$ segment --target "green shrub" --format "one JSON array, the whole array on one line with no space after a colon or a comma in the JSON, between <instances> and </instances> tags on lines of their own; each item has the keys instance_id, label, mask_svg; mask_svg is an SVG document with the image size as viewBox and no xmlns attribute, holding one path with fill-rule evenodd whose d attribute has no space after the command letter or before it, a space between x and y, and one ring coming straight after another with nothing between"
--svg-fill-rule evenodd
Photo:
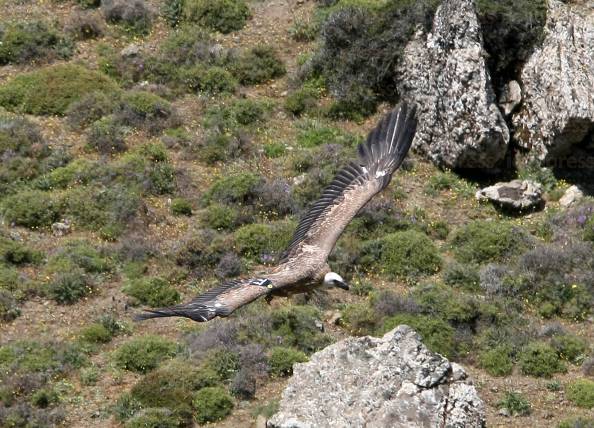
<instances>
[{"instance_id":1,"label":"green shrub","mask_svg":"<svg viewBox=\"0 0 594 428\"><path fill-rule=\"evenodd\" d=\"M198 422L202 424L209 422L214 422L223 419L230 414L234 406L233 399L226 390L220 387L204 387L195 394L193 401L193 405L195 409L195 417Z\"/></svg>"},{"instance_id":2,"label":"green shrub","mask_svg":"<svg viewBox=\"0 0 594 428\"><path fill-rule=\"evenodd\" d=\"M264 147L264 151L265 155L269 158L278 158L284 155L286 151L285 145L279 142L274 142L272 143L266 144Z\"/></svg>"},{"instance_id":3,"label":"green shrub","mask_svg":"<svg viewBox=\"0 0 594 428\"><path fill-rule=\"evenodd\" d=\"M4 287L0 283L0 321L8 322L12 321L20 316L21 312L16 300L13 296L8 290L2 289Z\"/></svg>"},{"instance_id":4,"label":"green shrub","mask_svg":"<svg viewBox=\"0 0 594 428\"><path fill-rule=\"evenodd\" d=\"M114 353L114 361L118 367L124 369L141 373L145 373L155 369L164 360L175 356L178 351L178 347L176 343L157 336L146 335L141 337L136 338L121 345Z\"/></svg>"},{"instance_id":5,"label":"green shrub","mask_svg":"<svg viewBox=\"0 0 594 428\"><path fill-rule=\"evenodd\" d=\"M302 352L295 349L283 347L274 347L271 352L270 359L269 357L270 373L274 376L288 376L293 374L293 365L296 363L302 363L308 361L307 356Z\"/></svg>"},{"instance_id":6,"label":"green shrub","mask_svg":"<svg viewBox=\"0 0 594 428\"><path fill-rule=\"evenodd\" d=\"M103 36L104 32L104 28L102 20L99 14L89 11L77 11L72 13L68 21L65 26L65 31L72 37L78 40L89 40L98 38Z\"/></svg>"},{"instance_id":7,"label":"green shrub","mask_svg":"<svg viewBox=\"0 0 594 428\"><path fill-rule=\"evenodd\" d=\"M554 373L565 372L567 367L562 363L554 349L550 346L546 344L537 342L533 342L522 349L519 355L519 364L523 374L540 377L550 378Z\"/></svg>"},{"instance_id":8,"label":"green shrub","mask_svg":"<svg viewBox=\"0 0 594 428\"><path fill-rule=\"evenodd\" d=\"M198 367L191 361L174 359L146 375L133 386L130 392L130 398L121 397L122 404L129 402L126 407L135 407L134 403L145 408L165 408L171 411L173 415L188 422L192 419L192 401L194 392L206 387L217 385L221 380L211 368Z\"/></svg>"},{"instance_id":9,"label":"green shrub","mask_svg":"<svg viewBox=\"0 0 594 428\"><path fill-rule=\"evenodd\" d=\"M183 9L185 20L194 22L225 34L242 29L247 20L251 15L250 10L244 0L186 0Z\"/></svg>"},{"instance_id":10,"label":"green shrub","mask_svg":"<svg viewBox=\"0 0 594 428\"><path fill-rule=\"evenodd\" d=\"M46 192L34 190L27 190L14 195L9 196L2 201L2 213L6 222L34 229L42 227L47 227L60 219L60 211L58 205L52 195Z\"/></svg>"},{"instance_id":11,"label":"green shrub","mask_svg":"<svg viewBox=\"0 0 594 428\"><path fill-rule=\"evenodd\" d=\"M192 216L192 206L191 202L184 198L174 198L171 203L171 207L170 208L172 213L177 216L183 215L186 216Z\"/></svg>"},{"instance_id":12,"label":"green shrub","mask_svg":"<svg viewBox=\"0 0 594 428\"><path fill-rule=\"evenodd\" d=\"M446 322L440 319L436 319L422 315L400 314L387 318L384 322L379 331L380 334L384 334L389 331L400 325L408 325L418 332L427 348L434 352L439 353L449 358L456 356L456 345L455 330Z\"/></svg>"},{"instance_id":13,"label":"green shrub","mask_svg":"<svg viewBox=\"0 0 594 428\"><path fill-rule=\"evenodd\" d=\"M238 99L226 105L221 105L211 108L206 111L204 125L209 128L217 128L225 132L234 130L242 125L245 126L257 124L263 122L269 109L269 105L264 102L260 102L249 99Z\"/></svg>"},{"instance_id":14,"label":"green shrub","mask_svg":"<svg viewBox=\"0 0 594 428\"><path fill-rule=\"evenodd\" d=\"M586 341L576 336L570 335L562 335L560 336L555 336L551 341L552 347L556 350L559 357L572 363L577 364L584 358L585 358L588 350L588 346Z\"/></svg>"},{"instance_id":15,"label":"green shrub","mask_svg":"<svg viewBox=\"0 0 594 428\"><path fill-rule=\"evenodd\" d=\"M222 133L218 131L209 132L204 139L199 150L198 158L202 161L210 165L220 162L228 161L231 159L237 158L241 155L243 142L240 136L229 133Z\"/></svg>"},{"instance_id":16,"label":"green shrub","mask_svg":"<svg viewBox=\"0 0 594 428\"><path fill-rule=\"evenodd\" d=\"M201 215L201 220L204 225L216 230L227 229L231 229L236 226L238 219L238 213L234 208L224 205L215 203L208 206Z\"/></svg>"},{"instance_id":17,"label":"green shrub","mask_svg":"<svg viewBox=\"0 0 594 428\"><path fill-rule=\"evenodd\" d=\"M82 268L85 272L94 274L110 272L113 268L113 262L107 254L102 250L97 248L88 241L80 239L81 240L73 240L69 241L61 248L48 260L47 271L51 273L57 273L66 272L76 268Z\"/></svg>"},{"instance_id":18,"label":"green shrub","mask_svg":"<svg viewBox=\"0 0 594 428\"><path fill-rule=\"evenodd\" d=\"M506 376L512 373L513 366L513 362L511 358L509 346L499 346L494 348L486 350L480 353L479 358L480 366L493 376Z\"/></svg>"},{"instance_id":19,"label":"green shrub","mask_svg":"<svg viewBox=\"0 0 594 428\"><path fill-rule=\"evenodd\" d=\"M128 148L125 142L126 130L115 117L110 115L102 118L92 123L88 132L87 138L89 145L103 155L108 155L125 151Z\"/></svg>"},{"instance_id":20,"label":"green shrub","mask_svg":"<svg viewBox=\"0 0 594 428\"><path fill-rule=\"evenodd\" d=\"M594 418L582 417L571 417L565 419L559 423L558 428L594 428Z\"/></svg>"},{"instance_id":21,"label":"green shrub","mask_svg":"<svg viewBox=\"0 0 594 428\"><path fill-rule=\"evenodd\" d=\"M242 54L233 67L232 73L236 76L240 83L247 85L253 85L266 82L272 79L283 76L286 72L286 68L272 47L268 46L257 46L250 49Z\"/></svg>"},{"instance_id":22,"label":"green shrub","mask_svg":"<svg viewBox=\"0 0 594 428\"><path fill-rule=\"evenodd\" d=\"M165 279L158 277L146 278L148 277L142 277L129 280L123 289L125 293L137 299L142 303L154 307L169 306L178 303L180 299L180 295L177 290L170 285Z\"/></svg>"},{"instance_id":23,"label":"green shrub","mask_svg":"<svg viewBox=\"0 0 594 428\"><path fill-rule=\"evenodd\" d=\"M319 27L316 22L312 20L296 19L293 23L289 30L289 34L293 40L300 42L306 42L311 41L315 39L319 31Z\"/></svg>"},{"instance_id":24,"label":"green shrub","mask_svg":"<svg viewBox=\"0 0 594 428\"><path fill-rule=\"evenodd\" d=\"M92 386L96 384L99 379L100 373L96 366L90 366L92 367L83 368L80 372L80 380L82 385L87 386Z\"/></svg>"},{"instance_id":25,"label":"green shrub","mask_svg":"<svg viewBox=\"0 0 594 428\"><path fill-rule=\"evenodd\" d=\"M317 121L311 120L303 123L300 128L296 141L297 145L304 148L309 148L318 147L327 144L340 144L348 147L356 145L359 141L357 137L351 134L345 132L337 128L327 126Z\"/></svg>"},{"instance_id":26,"label":"green shrub","mask_svg":"<svg viewBox=\"0 0 594 428\"><path fill-rule=\"evenodd\" d=\"M285 98L284 109L296 116L300 116L304 113L310 112L316 108L320 94L316 89L305 86L292 92Z\"/></svg>"},{"instance_id":27,"label":"green shrub","mask_svg":"<svg viewBox=\"0 0 594 428\"><path fill-rule=\"evenodd\" d=\"M186 426L187 421L171 412L170 410L162 408L148 408L138 415L133 417L125 423L124 428L178 428Z\"/></svg>"},{"instance_id":28,"label":"green shrub","mask_svg":"<svg viewBox=\"0 0 594 428\"><path fill-rule=\"evenodd\" d=\"M508 223L497 221L483 221L477 220L455 231L451 240L451 246L455 256L460 262L467 263L475 262L480 263L503 260L518 254L529 248L528 238L526 233L521 229L515 227Z\"/></svg>"},{"instance_id":29,"label":"green shrub","mask_svg":"<svg viewBox=\"0 0 594 428\"><path fill-rule=\"evenodd\" d=\"M43 388L36 391L31 397L31 402L37 407L42 408L46 408L52 405L57 404L60 400L58 393L54 389L48 388Z\"/></svg>"},{"instance_id":30,"label":"green shrub","mask_svg":"<svg viewBox=\"0 0 594 428\"><path fill-rule=\"evenodd\" d=\"M320 47L312 59L304 65L303 75L307 77L321 75L325 80L331 93L337 97L338 103L330 112L335 117L353 118L368 115L374 112L377 104L382 101L396 102L398 96L396 75L393 71L395 65L399 64L404 48L419 26L427 31L430 30L433 14L440 2L429 0L417 2L406 1L384 2L341 2L323 11L327 18L322 25L320 33Z\"/></svg>"},{"instance_id":31,"label":"green shrub","mask_svg":"<svg viewBox=\"0 0 594 428\"><path fill-rule=\"evenodd\" d=\"M451 263L444 268L443 276L445 284L468 291L478 291L480 284L480 276L476 266L471 264Z\"/></svg>"},{"instance_id":32,"label":"green shrub","mask_svg":"<svg viewBox=\"0 0 594 428\"><path fill-rule=\"evenodd\" d=\"M0 33L0 65L5 65L11 63L23 63L36 61L54 57L68 58L73 52L69 49L68 42L62 38L44 22L40 21L26 21L7 25L3 27Z\"/></svg>"},{"instance_id":33,"label":"green shrub","mask_svg":"<svg viewBox=\"0 0 594 428\"><path fill-rule=\"evenodd\" d=\"M100 323L93 323L82 329L79 334L79 338L81 341L93 344L99 344L106 343L110 342L112 338L112 334L105 326Z\"/></svg>"},{"instance_id":34,"label":"green shrub","mask_svg":"<svg viewBox=\"0 0 594 428\"><path fill-rule=\"evenodd\" d=\"M94 92L116 92L118 86L103 74L93 71L79 65L69 64L60 64L31 72L20 74L0 87L0 105L9 110L38 115L48 115L52 114L63 115L67 110L71 103L78 101L85 95Z\"/></svg>"},{"instance_id":35,"label":"green shrub","mask_svg":"<svg viewBox=\"0 0 594 428\"><path fill-rule=\"evenodd\" d=\"M319 322L321 316L318 310L313 306L292 305L292 306L276 310L271 314L272 332L273 337L280 338L283 346L292 347L307 353L311 353L320 350L329 344L331 340L329 336L321 332L316 326L316 322Z\"/></svg>"},{"instance_id":36,"label":"green shrub","mask_svg":"<svg viewBox=\"0 0 594 428\"><path fill-rule=\"evenodd\" d=\"M207 354L203 360L203 369L207 370L211 370L216 374L218 379L224 380L228 380L239 370L240 366L239 355L235 352L225 349L212 349Z\"/></svg>"},{"instance_id":37,"label":"green shrub","mask_svg":"<svg viewBox=\"0 0 594 428\"><path fill-rule=\"evenodd\" d=\"M501 408L507 409L510 415L515 416L525 416L530 414L531 410L531 405L527 399L521 394L516 392L506 392L502 400L498 403L498 407Z\"/></svg>"},{"instance_id":38,"label":"green shrub","mask_svg":"<svg viewBox=\"0 0 594 428\"><path fill-rule=\"evenodd\" d=\"M343 321L351 333L357 335L370 335L375 331L378 325L380 317L367 303L354 303L346 305L344 309L341 312Z\"/></svg>"},{"instance_id":39,"label":"green shrub","mask_svg":"<svg viewBox=\"0 0 594 428\"><path fill-rule=\"evenodd\" d=\"M204 197L206 203L210 203L214 201L222 203L247 203L254 195L256 188L261 182L261 178L259 175L249 172L243 173L233 173L217 179L212 185Z\"/></svg>"},{"instance_id":40,"label":"green shrub","mask_svg":"<svg viewBox=\"0 0 594 428\"><path fill-rule=\"evenodd\" d=\"M42 253L31 249L25 245L17 241L14 241L0 236L0 260L1 260L9 264L18 265L33 263L37 263L41 261L43 257Z\"/></svg>"},{"instance_id":41,"label":"green shrub","mask_svg":"<svg viewBox=\"0 0 594 428\"><path fill-rule=\"evenodd\" d=\"M126 31L134 35L144 35L149 33L152 25L152 14L144 0L102 0L101 5L103 13L107 22L122 25Z\"/></svg>"},{"instance_id":42,"label":"green shrub","mask_svg":"<svg viewBox=\"0 0 594 428\"><path fill-rule=\"evenodd\" d=\"M73 127L79 129L83 128L114 112L117 106L117 99L112 94L108 94L101 92L92 92L81 97L80 100L71 103L65 113L69 124Z\"/></svg>"},{"instance_id":43,"label":"green shrub","mask_svg":"<svg viewBox=\"0 0 594 428\"><path fill-rule=\"evenodd\" d=\"M576 405L588 409L594 409L594 381L587 379L579 379L570 383L567 387L567 395L568 399Z\"/></svg>"},{"instance_id":44,"label":"green shrub","mask_svg":"<svg viewBox=\"0 0 594 428\"><path fill-rule=\"evenodd\" d=\"M161 13L164 18L170 26L175 27L179 24L182 18L183 8L184 4L184 0L165 0L161 9Z\"/></svg>"},{"instance_id":45,"label":"green shrub","mask_svg":"<svg viewBox=\"0 0 594 428\"><path fill-rule=\"evenodd\" d=\"M411 281L421 276L434 274L440 269L442 261L437 249L431 240L423 233L413 230L407 230L390 234L379 239L365 243L362 250L362 265L378 270L391 277L401 278Z\"/></svg>"},{"instance_id":46,"label":"green shrub","mask_svg":"<svg viewBox=\"0 0 594 428\"><path fill-rule=\"evenodd\" d=\"M266 262L271 257L277 257L286 248L289 243L292 231L294 230L295 224L289 221L279 221L266 224L259 224L255 223L242 226L234 233L234 239L237 251L242 255L252 260Z\"/></svg>"},{"instance_id":47,"label":"green shrub","mask_svg":"<svg viewBox=\"0 0 594 428\"><path fill-rule=\"evenodd\" d=\"M64 304L72 304L89 295L92 293L95 287L93 281L85 271L79 268L72 269L74 270L59 273L55 275L48 285L48 293L57 303Z\"/></svg>"},{"instance_id":48,"label":"green shrub","mask_svg":"<svg viewBox=\"0 0 594 428\"><path fill-rule=\"evenodd\" d=\"M81 7L86 8L96 8L100 6L101 2L101 0L76 0L76 1Z\"/></svg>"},{"instance_id":49,"label":"green shrub","mask_svg":"<svg viewBox=\"0 0 594 428\"><path fill-rule=\"evenodd\" d=\"M149 92L134 90L125 93L121 98L119 109L116 115L118 121L128 126L146 129L151 134L156 134L168 128L174 127L179 125L175 112L171 104L163 98Z\"/></svg>"}]
</instances>

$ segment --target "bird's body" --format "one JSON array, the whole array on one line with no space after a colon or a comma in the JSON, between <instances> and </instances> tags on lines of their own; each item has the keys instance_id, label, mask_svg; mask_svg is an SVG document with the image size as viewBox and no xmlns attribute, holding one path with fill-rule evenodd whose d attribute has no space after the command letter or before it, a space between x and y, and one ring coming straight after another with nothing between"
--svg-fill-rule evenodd
<instances>
[{"instance_id":1,"label":"bird's body","mask_svg":"<svg viewBox=\"0 0 594 428\"><path fill-rule=\"evenodd\" d=\"M238 308L261 297L284 296L311 291L320 286L333 286L348 289L341 277L330 269L327 259L344 229L369 200L388 185L393 174L405 158L414 137L416 126L415 109L405 104L401 104L385 117L358 148L359 156L358 162L350 162L335 178L301 220L291 242L277 266L255 277L229 281L200 295L188 303L161 309L149 310L139 315L139 319L174 316L188 317L196 321L207 321L217 316L226 317Z\"/></svg>"}]
</instances>

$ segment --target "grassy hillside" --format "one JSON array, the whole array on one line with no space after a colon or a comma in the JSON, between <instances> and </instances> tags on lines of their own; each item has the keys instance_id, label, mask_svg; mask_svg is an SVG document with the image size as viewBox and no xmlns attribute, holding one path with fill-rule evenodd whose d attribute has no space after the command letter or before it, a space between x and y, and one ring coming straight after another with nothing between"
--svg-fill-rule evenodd
<instances>
[{"instance_id":1,"label":"grassy hillside","mask_svg":"<svg viewBox=\"0 0 594 428\"><path fill-rule=\"evenodd\" d=\"M404 322L416 328L430 348L467 367L488 407L488 426L588 426L593 423L594 365L594 199L586 198L579 206L563 211L556 202L568 184L537 167L518 172L547 185L547 209L514 218L475 201L474 194L482 184L436 168L412 154L381 196L376 197L346 229L329 261L353 286L350 290L253 303L228 318L203 325L173 318L134 324L131 316L143 307L158 307L186 300L226 279L251 274L272 265L287 244L301 214L355 152L355 146L398 98L385 64L394 64L416 25L429 25L437 2L350 0L309 2L221 0L106 1L86 0L0 0L0 378L0 427L42 426L173 427L214 422L213 426L250 426L259 414L273 414L294 362L306 361L313 352L348 335L379 335ZM502 33L512 24L532 22L526 43L535 43L542 28L542 2L524 0L526 15L486 1L479 2L483 24L494 23ZM491 67L506 76L514 74L513 61L526 53L510 51L489 39L494 55ZM367 34L345 31L354 23L366 23Z\"/></svg>"}]
</instances>

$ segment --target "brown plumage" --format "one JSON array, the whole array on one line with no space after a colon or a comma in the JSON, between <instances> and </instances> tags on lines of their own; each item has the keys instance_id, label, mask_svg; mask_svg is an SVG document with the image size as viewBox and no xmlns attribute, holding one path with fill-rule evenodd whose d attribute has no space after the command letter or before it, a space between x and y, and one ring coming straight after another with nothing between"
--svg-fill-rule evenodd
<instances>
[{"instance_id":1,"label":"brown plumage","mask_svg":"<svg viewBox=\"0 0 594 428\"><path fill-rule=\"evenodd\" d=\"M143 319L158 317L180 316L199 321L207 321L217 316L226 317L238 308L247 304L262 296L285 295L308 291L324 283L348 289L338 274L331 273L326 260L344 229L364 205L376 194L386 187L408 152L416 131L416 119L415 108L403 102L383 118L358 149L359 159L349 163L335 178L301 220L289 245L278 265L267 273L256 278L232 280L208 291L187 303L162 309L148 310L136 318Z\"/></svg>"}]
</instances>

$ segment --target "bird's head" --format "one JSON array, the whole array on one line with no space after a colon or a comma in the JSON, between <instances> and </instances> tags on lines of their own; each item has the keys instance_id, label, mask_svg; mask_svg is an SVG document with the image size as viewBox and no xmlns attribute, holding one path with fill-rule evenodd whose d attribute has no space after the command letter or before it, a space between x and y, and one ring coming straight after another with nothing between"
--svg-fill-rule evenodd
<instances>
[{"instance_id":1,"label":"bird's head","mask_svg":"<svg viewBox=\"0 0 594 428\"><path fill-rule=\"evenodd\" d=\"M341 276L334 272L329 272L325 274L324 279L324 286L331 287L337 287L345 290L349 290L349 286L348 285L343 279Z\"/></svg>"}]
</instances>

